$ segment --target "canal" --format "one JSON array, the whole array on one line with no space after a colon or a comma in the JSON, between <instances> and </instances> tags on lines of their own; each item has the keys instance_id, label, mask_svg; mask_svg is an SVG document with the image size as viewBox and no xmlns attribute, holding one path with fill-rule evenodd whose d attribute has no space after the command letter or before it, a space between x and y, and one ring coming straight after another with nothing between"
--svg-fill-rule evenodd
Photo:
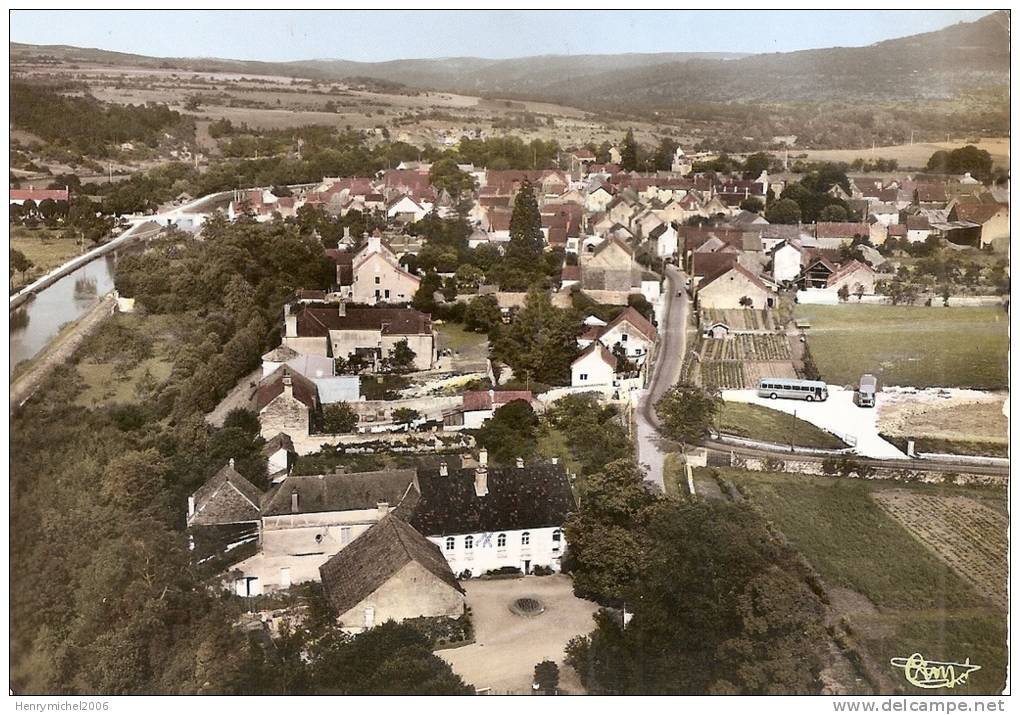
<instances>
[{"instance_id":1,"label":"canal","mask_svg":"<svg viewBox=\"0 0 1020 715\"><path fill-rule=\"evenodd\" d=\"M62 326L80 318L114 287L114 273L117 251L99 257L60 279L37 293L34 299L10 313L10 374L19 362L32 359L57 335Z\"/></svg>"}]
</instances>

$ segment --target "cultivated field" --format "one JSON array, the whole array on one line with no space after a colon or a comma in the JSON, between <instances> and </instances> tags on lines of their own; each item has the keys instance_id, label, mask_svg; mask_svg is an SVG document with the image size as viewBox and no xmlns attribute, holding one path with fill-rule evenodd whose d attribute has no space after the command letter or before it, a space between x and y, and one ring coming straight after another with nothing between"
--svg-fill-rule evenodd
<instances>
[{"instance_id":1,"label":"cultivated field","mask_svg":"<svg viewBox=\"0 0 1020 715\"><path fill-rule=\"evenodd\" d=\"M999 307L952 308L911 306L857 305L826 306L798 305L795 316L810 320L812 326L808 332L808 343L815 363L823 378L832 384L855 385L863 373L873 373L886 386L942 387L966 387L995 390L1007 388L1008 315Z\"/></svg>"},{"instance_id":2,"label":"cultivated field","mask_svg":"<svg viewBox=\"0 0 1020 715\"><path fill-rule=\"evenodd\" d=\"M874 494L876 501L920 541L936 553L958 574L991 602L1004 610L1007 606L1007 543L1008 519L1004 512L992 509L972 499L962 496L939 496L906 491L885 490Z\"/></svg>"},{"instance_id":3,"label":"cultivated field","mask_svg":"<svg viewBox=\"0 0 1020 715\"><path fill-rule=\"evenodd\" d=\"M989 152L996 165L1009 168L1009 138L993 138L969 141L964 138L947 143L921 143L860 149L834 150L808 150L804 152L810 161L833 161L850 163L859 158L869 162L878 159L896 159L900 168L913 167L924 168L933 153L940 150L952 150L968 144L972 144Z\"/></svg>"},{"instance_id":4,"label":"cultivated field","mask_svg":"<svg viewBox=\"0 0 1020 715\"><path fill-rule=\"evenodd\" d=\"M782 444L792 444L797 446L827 449L840 449L847 446L842 440L810 423L787 414L758 405L725 401L716 419L716 426L719 431L728 434Z\"/></svg>"},{"instance_id":5,"label":"cultivated field","mask_svg":"<svg viewBox=\"0 0 1020 715\"><path fill-rule=\"evenodd\" d=\"M796 377L788 340L785 335L765 334L739 334L725 339L702 339L700 346L701 360L695 363L700 366L699 379L704 386L714 389L746 389L754 387L762 377ZM732 311L754 313L759 311Z\"/></svg>"},{"instance_id":6,"label":"cultivated field","mask_svg":"<svg viewBox=\"0 0 1020 715\"><path fill-rule=\"evenodd\" d=\"M721 475L738 485L818 571L828 587L833 610L848 622L853 639L863 645L880 668L892 658L919 652L929 659L960 662L968 657L981 667L956 694L999 693L1004 686L1006 654L1006 614L940 556L949 550L939 542L965 543L976 536L955 518L943 528L938 523L945 511L963 505L986 520L977 538L996 538L998 545L988 544L990 563L1005 563L1004 536L997 531L1004 524L1005 494L1003 490L839 479L796 474L764 474L724 468ZM933 498L939 506L914 519L927 536L923 541L881 505L901 493L920 498L922 504ZM889 684L910 689L909 685L892 673Z\"/></svg>"},{"instance_id":7,"label":"cultivated field","mask_svg":"<svg viewBox=\"0 0 1020 715\"><path fill-rule=\"evenodd\" d=\"M761 330L770 331L779 330L783 327L775 311L746 309L740 310L732 310L708 308L701 309L700 320L701 326L706 327L718 322L726 323L731 329L736 331L751 330Z\"/></svg>"}]
</instances>

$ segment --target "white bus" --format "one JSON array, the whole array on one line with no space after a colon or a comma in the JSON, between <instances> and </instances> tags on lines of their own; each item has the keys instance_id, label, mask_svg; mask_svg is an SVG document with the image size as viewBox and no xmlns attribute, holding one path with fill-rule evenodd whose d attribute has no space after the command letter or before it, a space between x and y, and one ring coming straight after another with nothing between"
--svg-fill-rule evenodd
<instances>
[{"instance_id":1,"label":"white bus","mask_svg":"<svg viewBox=\"0 0 1020 715\"><path fill-rule=\"evenodd\" d=\"M807 380L783 378L773 377L775 378L764 378L759 381L757 392L758 396L774 399L780 398L791 399L799 399L809 401L825 401L828 396L827 387L824 382Z\"/></svg>"}]
</instances>

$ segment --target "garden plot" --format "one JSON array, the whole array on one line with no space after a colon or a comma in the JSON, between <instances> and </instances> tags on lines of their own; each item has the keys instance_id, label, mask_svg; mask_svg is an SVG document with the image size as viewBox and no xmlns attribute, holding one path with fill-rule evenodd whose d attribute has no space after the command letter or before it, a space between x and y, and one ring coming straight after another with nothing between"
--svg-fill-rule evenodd
<instances>
[{"instance_id":1,"label":"garden plot","mask_svg":"<svg viewBox=\"0 0 1020 715\"><path fill-rule=\"evenodd\" d=\"M757 331L772 331L782 329L773 311L765 310L741 309L734 310L706 308L701 310L701 326L707 326L719 322L726 324L731 330L738 331L750 330Z\"/></svg>"},{"instance_id":2,"label":"garden plot","mask_svg":"<svg viewBox=\"0 0 1020 715\"><path fill-rule=\"evenodd\" d=\"M964 496L937 496L899 490L875 492L872 497L894 518L922 543L933 551L959 575L996 606L1005 609L1007 605L1007 518L1005 514L987 507L975 500Z\"/></svg>"},{"instance_id":3,"label":"garden plot","mask_svg":"<svg viewBox=\"0 0 1020 715\"><path fill-rule=\"evenodd\" d=\"M756 334L739 334L727 339L702 339L700 354L700 372L701 382L705 387L719 389L749 389L755 387L762 377L797 377L791 358L790 347L786 335Z\"/></svg>"},{"instance_id":4,"label":"garden plot","mask_svg":"<svg viewBox=\"0 0 1020 715\"><path fill-rule=\"evenodd\" d=\"M878 425L881 431L893 441L915 440L917 452L930 452L1004 457L1008 455L1008 393L951 389L953 390L885 391L879 407Z\"/></svg>"}]
</instances>

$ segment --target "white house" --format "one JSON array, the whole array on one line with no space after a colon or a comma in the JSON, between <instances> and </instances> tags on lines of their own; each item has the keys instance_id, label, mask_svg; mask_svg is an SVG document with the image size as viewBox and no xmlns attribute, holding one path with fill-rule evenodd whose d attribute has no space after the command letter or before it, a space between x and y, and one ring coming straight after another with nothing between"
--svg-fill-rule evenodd
<instances>
[{"instance_id":1,"label":"white house","mask_svg":"<svg viewBox=\"0 0 1020 715\"><path fill-rule=\"evenodd\" d=\"M653 231L652 237L656 243L656 255L660 258L668 258L677 254L679 243L679 235L672 225L666 224L656 236Z\"/></svg>"},{"instance_id":2,"label":"white house","mask_svg":"<svg viewBox=\"0 0 1020 715\"><path fill-rule=\"evenodd\" d=\"M614 378L617 360L601 342L595 341L585 348L577 358L571 363L571 386L575 387L612 385Z\"/></svg>"},{"instance_id":3,"label":"white house","mask_svg":"<svg viewBox=\"0 0 1020 715\"><path fill-rule=\"evenodd\" d=\"M802 268L802 249L798 244L790 240L785 240L780 242L772 252L772 274L776 281L792 281L800 275Z\"/></svg>"},{"instance_id":4,"label":"white house","mask_svg":"<svg viewBox=\"0 0 1020 715\"><path fill-rule=\"evenodd\" d=\"M417 201L406 195L389 204L386 210L387 217L392 220L396 220L409 223L419 221L425 217L432 209L433 205L424 201Z\"/></svg>"},{"instance_id":5,"label":"white house","mask_svg":"<svg viewBox=\"0 0 1020 715\"><path fill-rule=\"evenodd\" d=\"M539 566L557 571L566 546L562 526L575 504L567 475L562 465L555 463L525 463L520 458L511 466L488 466L486 451L481 450L476 468L453 469L444 464L433 470L419 470L418 483L421 496L409 523L440 548L454 573L464 577L477 576L506 567L517 568L528 574Z\"/></svg>"},{"instance_id":6,"label":"white house","mask_svg":"<svg viewBox=\"0 0 1020 715\"><path fill-rule=\"evenodd\" d=\"M601 330L598 339L603 345L611 350L618 343L624 350L628 358L640 361L647 355L656 338L656 329L649 321L634 308L629 306L618 315Z\"/></svg>"},{"instance_id":7,"label":"white house","mask_svg":"<svg viewBox=\"0 0 1020 715\"><path fill-rule=\"evenodd\" d=\"M613 199L613 192L604 184L600 184L587 194L585 198L584 206L585 210L591 213L599 213L604 212L609 204Z\"/></svg>"}]
</instances>

